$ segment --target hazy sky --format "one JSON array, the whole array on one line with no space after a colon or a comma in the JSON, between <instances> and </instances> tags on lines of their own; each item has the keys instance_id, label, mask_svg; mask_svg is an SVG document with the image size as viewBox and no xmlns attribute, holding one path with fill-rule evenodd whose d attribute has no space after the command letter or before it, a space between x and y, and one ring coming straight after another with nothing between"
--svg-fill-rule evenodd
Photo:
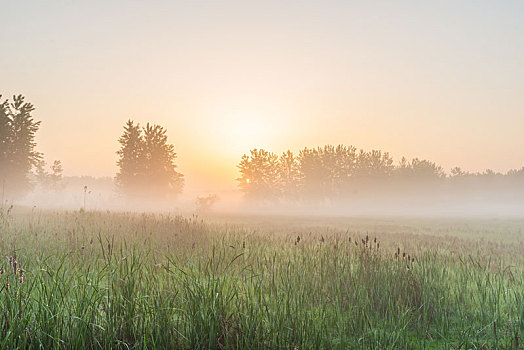
<instances>
[{"instance_id":1,"label":"hazy sky","mask_svg":"<svg viewBox=\"0 0 524 350\"><path fill-rule=\"evenodd\" d=\"M455 165L474 171L490 168L500 171L524 166L524 1L258 1L1 1L0 93L6 96L22 93L37 107L36 118L42 121L37 144L48 160L61 159L67 175L115 175L117 142L126 119L157 123L166 127L179 155L178 165L190 190L206 191L235 188L236 166L242 154L256 147L278 152L310 146L343 143L361 148L389 150L397 161L401 155L434 160L448 170Z\"/></svg>"}]
</instances>

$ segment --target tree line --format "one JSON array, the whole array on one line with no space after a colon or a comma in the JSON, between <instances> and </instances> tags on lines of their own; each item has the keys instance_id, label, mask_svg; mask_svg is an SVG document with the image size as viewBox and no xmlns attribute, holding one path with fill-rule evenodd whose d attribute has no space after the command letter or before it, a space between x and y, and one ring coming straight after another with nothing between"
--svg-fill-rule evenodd
<instances>
[{"instance_id":1,"label":"tree line","mask_svg":"<svg viewBox=\"0 0 524 350\"><path fill-rule=\"evenodd\" d=\"M442 167L433 162L416 158L409 161L404 157L396 164L389 153L377 150L367 151L359 150L353 146L340 145L336 146L327 145L322 147L304 148L296 154L289 150L279 155L262 149L254 149L242 157L238 165L240 176L237 180L240 188L247 198L265 201L342 200L368 195L388 195L398 193L420 193L444 189L457 193L470 190L493 191L504 189L518 190L524 194L524 168L502 174L487 170L481 173L469 173L457 167L447 174ZM182 192L185 177L177 170L175 148L168 140L167 131L164 127L148 123L144 126L129 119L119 139L120 147L116 153L118 170L115 180L119 193L126 197L141 199L172 199ZM45 188L57 191L63 188L61 162L57 160L48 169L41 152L37 152L35 138L41 123L33 118L34 106L21 95L16 95L11 101L0 98L0 192L2 200L23 195L37 184ZM210 205L216 198L199 198L197 204L203 208Z\"/></svg>"},{"instance_id":2,"label":"tree line","mask_svg":"<svg viewBox=\"0 0 524 350\"><path fill-rule=\"evenodd\" d=\"M14 95L12 100L4 99L0 96L0 194L3 206L5 200L10 200L21 197L36 186L49 190L59 191L64 188L62 163L57 159L49 167L43 158L43 154L37 151L35 138L42 122L34 119L33 114L36 108L21 95ZM124 132L118 140L121 146L117 153L118 157L117 164L119 169L115 179L119 193L127 197L135 197L142 200L149 199L172 199L182 191L184 182L183 175L177 171L175 162L177 155L172 144L168 143L167 130L161 126L147 124L143 127L130 120L124 126Z\"/></svg>"},{"instance_id":3,"label":"tree line","mask_svg":"<svg viewBox=\"0 0 524 350\"><path fill-rule=\"evenodd\" d=\"M459 186L467 189L478 188L485 190L486 184L492 189L499 188L511 181L520 181L519 185L524 185L524 168L517 170L511 170L504 175L490 170L480 173L467 172L458 167L452 169L450 174L446 173L442 167L431 161L415 158L410 161L404 157L396 164L388 152L377 150L368 151L358 150L353 146L338 145L338 146L327 145L322 147L302 149L296 154L289 150L279 155L262 149L254 149L242 157L238 165L240 176L237 180L240 188L246 198L264 201L331 200L344 200L369 195L382 195L418 193L437 190L449 190Z\"/></svg>"}]
</instances>

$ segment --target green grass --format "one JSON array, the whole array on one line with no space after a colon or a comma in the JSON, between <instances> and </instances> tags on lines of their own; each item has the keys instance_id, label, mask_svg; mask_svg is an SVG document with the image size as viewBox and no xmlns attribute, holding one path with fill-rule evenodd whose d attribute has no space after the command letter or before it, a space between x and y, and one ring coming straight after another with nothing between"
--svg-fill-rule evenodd
<instances>
[{"instance_id":1,"label":"green grass","mask_svg":"<svg viewBox=\"0 0 524 350\"><path fill-rule=\"evenodd\" d=\"M519 234L523 224L517 221L479 222L349 220L332 224L265 219L265 224L239 219L234 225L165 215L149 215L90 212L30 212L15 214L2 212L0 219L0 248L5 272L0 276L0 348L123 348L221 349L225 348L272 349L276 348L299 349L389 349L509 349L522 348L524 329L524 302L523 247ZM17 263L23 270L23 284L7 259L15 254ZM504 241L496 239L497 226Z\"/></svg>"}]
</instances>

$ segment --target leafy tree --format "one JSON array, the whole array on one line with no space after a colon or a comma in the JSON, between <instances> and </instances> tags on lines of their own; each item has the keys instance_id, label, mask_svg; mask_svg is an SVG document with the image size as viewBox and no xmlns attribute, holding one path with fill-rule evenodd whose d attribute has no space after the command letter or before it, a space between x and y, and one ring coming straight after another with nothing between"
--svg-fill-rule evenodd
<instances>
[{"instance_id":1,"label":"leafy tree","mask_svg":"<svg viewBox=\"0 0 524 350\"><path fill-rule=\"evenodd\" d=\"M35 121L32 115L34 107L31 103L25 102L25 98L21 95L13 96L13 102L9 103L7 100L0 103L0 181L3 187L9 189L10 195L15 196L22 194L31 188L31 184L28 176L32 168L37 165L43 155L35 150L36 146L35 137L40 125L40 121Z\"/></svg>"},{"instance_id":2,"label":"leafy tree","mask_svg":"<svg viewBox=\"0 0 524 350\"><path fill-rule=\"evenodd\" d=\"M63 189L65 185L63 182L63 170L62 165L60 160L55 160L50 168L51 172L46 171L46 162L41 158L36 165L36 177L39 183L42 188L57 191Z\"/></svg>"},{"instance_id":3,"label":"leafy tree","mask_svg":"<svg viewBox=\"0 0 524 350\"><path fill-rule=\"evenodd\" d=\"M325 183L329 177L329 169L326 169L323 165L321 152L320 148L316 149L311 149L305 148L299 152L299 167L303 180L303 193L305 197L322 197L326 195Z\"/></svg>"},{"instance_id":4,"label":"leafy tree","mask_svg":"<svg viewBox=\"0 0 524 350\"><path fill-rule=\"evenodd\" d=\"M119 168L119 171L116 176L116 183L123 192L129 195L137 195L145 181L144 174L144 166L145 166L143 157L144 151L144 142L141 128L137 122L136 126L133 121L128 120L124 128L124 133L118 140L121 146L117 153L119 157L117 164Z\"/></svg>"},{"instance_id":5,"label":"leafy tree","mask_svg":"<svg viewBox=\"0 0 524 350\"><path fill-rule=\"evenodd\" d=\"M290 198L296 198L299 194L301 183L301 174L299 170L299 165L297 160L293 153L289 150L283 153L279 158L278 169L279 187L281 191L283 196Z\"/></svg>"},{"instance_id":6,"label":"leafy tree","mask_svg":"<svg viewBox=\"0 0 524 350\"><path fill-rule=\"evenodd\" d=\"M343 145L338 145L335 149L335 166L333 170L333 182L334 187L338 190L339 194L348 194L351 190L352 182L357 164L357 157L356 148L352 146L347 147Z\"/></svg>"},{"instance_id":7,"label":"leafy tree","mask_svg":"<svg viewBox=\"0 0 524 350\"><path fill-rule=\"evenodd\" d=\"M441 179L447 177L442 167L437 165L433 162L426 160L419 160L418 158L414 158L411 163L412 170L415 177L421 180Z\"/></svg>"},{"instance_id":8,"label":"leafy tree","mask_svg":"<svg viewBox=\"0 0 524 350\"><path fill-rule=\"evenodd\" d=\"M183 175L176 171L175 161L177 156L173 145L168 143L167 132L162 126L148 124L142 129L139 124L129 120L124 127L124 134L118 139L121 147L117 152L119 156L117 163L119 170L116 176L116 182L123 193L130 196L134 196L170 199L183 190Z\"/></svg>"},{"instance_id":9,"label":"leafy tree","mask_svg":"<svg viewBox=\"0 0 524 350\"><path fill-rule=\"evenodd\" d=\"M183 186L183 175L176 171L175 159L177 155L174 150L174 146L168 143L166 132L164 128L158 125L151 125L148 123L144 129L144 146L143 150L144 172L144 179L148 184L147 189L150 194L156 197L172 196L181 193Z\"/></svg>"},{"instance_id":10,"label":"leafy tree","mask_svg":"<svg viewBox=\"0 0 524 350\"><path fill-rule=\"evenodd\" d=\"M238 167L242 176L237 180L241 189L247 197L260 200L274 199L278 199L280 194L279 177L279 169L278 156L272 152L268 152L262 149L254 149L250 151L250 155L243 155Z\"/></svg>"}]
</instances>

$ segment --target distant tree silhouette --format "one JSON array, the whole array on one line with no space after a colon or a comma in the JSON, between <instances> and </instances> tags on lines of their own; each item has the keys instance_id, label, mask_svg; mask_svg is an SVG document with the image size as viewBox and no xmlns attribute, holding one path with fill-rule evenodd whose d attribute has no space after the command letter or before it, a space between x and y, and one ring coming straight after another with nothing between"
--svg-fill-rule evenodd
<instances>
[{"instance_id":1,"label":"distant tree silhouette","mask_svg":"<svg viewBox=\"0 0 524 350\"><path fill-rule=\"evenodd\" d=\"M268 200L277 199L280 194L279 171L279 159L276 154L260 149L255 149L250 151L250 155L243 155L238 167L242 176L237 179L241 188L244 192L246 196L262 200Z\"/></svg>"},{"instance_id":2,"label":"distant tree silhouette","mask_svg":"<svg viewBox=\"0 0 524 350\"><path fill-rule=\"evenodd\" d=\"M1 102L1 95L0 98L0 183L2 190L8 192L7 196L13 196L15 197L24 193L31 188L31 183L29 177L31 169L38 164L43 155L35 150L36 147L35 136L39 128L40 121L35 121L32 115L34 107L31 103L25 102L25 98L21 95L13 96L13 102L5 101Z\"/></svg>"},{"instance_id":3,"label":"distant tree silhouette","mask_svg":"<svg viewBox=\"0 0 524 350\"><path fill-rule=\"evenodd\" d=\"M397 167L389 153L378 150L367 151L359 150L352 146L339 145L335 147L329 144L323 147L301 149L297 157L289 149L279 157L268 151L255 149L243 156L238 166L241 176L238 180L240 188L248 198L268 200L294 200L298 199L318 201L347 199L358 195L381 195L391 191L416 192L423 188L429 188L447 178L444 170L433 162L416 158L410 161L403 157ZM462 172L458 167L451 172L454 172ZM493 176L488 171L484 176Z\"/></svg>"},{"instance_id":4,"label":"distant tree silhouette","mask_svg":"<svg viewBox=\"0 0 524 350\"><path fill-rule=\"evenodd\" d=\"M302 180L301 175L299 168L299 164L297 159L292 152L288 150L289 151L285 152L280 156L278 166L278 176L279 188L283 196L284 196L290 199L296 199L299 194L301 184Z\"/></svg>"},{"instance_id":5,"label":"distant tree silhouette","mask_svg":"<svg viewBox=\"0 0 524 350\"><path fill-rule=\"evenodd\" d=\"M128 120L124 128L124 133L118 140L121 146L117 153L119 157L117 164L119 168L119 171L116 176L116 183L122 192L128 195L137 195L143 185L145 180L144 175L144 170L145 164L143 155L144 151L144 142L141 128L137 122L136 126L133 121Z\"/></svg>"},{"instance_id":6,"label":"distant tree silhouette","mask_svg":"<svg viewBox=\"0 0 524 350\"><path fill-rule=\"evenodd\" d=\"M162 126L148 124L142 129L139 124L129 120L124 127L124 134L118 139L121 147L117 152L119 156L117 163L119 170L116 176L116 182L122 192L127 195L154 198L172 198L181 192L183 187L183 175L176 171L175 161L177 156L173 145L168 143L167 132Z\"/></svg>"},{"instance_id":7,"label":"distant tree silhouette","mask_svg":"<svg viewBox=\"0 0 524 350\"><path fill-rule=\"evenodd\" d=\"M431 180L442 179L446 177L446 175L442 167L437 165L433 162L426 160L420 160L416 158L412 160L411 165L412 172L415 177L422 180Z\"/></svg>"},{"instance_id":8,"label":"distant tree silhouette","mask_svg":"<svg viewBox=\"0 0 524 350\"><path fill-rule=\"evenodd\" d=\"M50 190L58 191L64 189L65 185L63 182L63 170L62 165L60 160L55 160L50 168L51 172L48 172L45 168L47 164L43 159L40 159L35 166L36 170L36 177L40 185L43 189Z\"/></svg>"},{"instance_id":9,"label":"distant tree silhouette","mask_svg":"<svg viewBox=\"0 0 524 350\"><path fill-rule=\"evenodd\" d=\"M322 156L322 151L320 148L316 149L311 149L305 148L299 152L299 168L302 175L303 182L302 183L302 192L304 197L309 198L320 198L330 194L326 185L331 176L329 167L324 167Z\"/></svg>"},{"instance_id":10,"label":"distant tree silhouette","mask_svg":"<svg viewBox=\"0 0 524 350\"><path fill-rule=\"evenodd\" d=\"M144 129L144 147L143 151L144 167L144 177L148 184L147 188L149 193L155 197L170 196L178 194L182 191L183 185L183 175L176 171L175 160L177 155L174 150L174 146L168 143L166 132L164 128L158 125L151 125L148 123Z\"/></svg>"}]
</instances>

